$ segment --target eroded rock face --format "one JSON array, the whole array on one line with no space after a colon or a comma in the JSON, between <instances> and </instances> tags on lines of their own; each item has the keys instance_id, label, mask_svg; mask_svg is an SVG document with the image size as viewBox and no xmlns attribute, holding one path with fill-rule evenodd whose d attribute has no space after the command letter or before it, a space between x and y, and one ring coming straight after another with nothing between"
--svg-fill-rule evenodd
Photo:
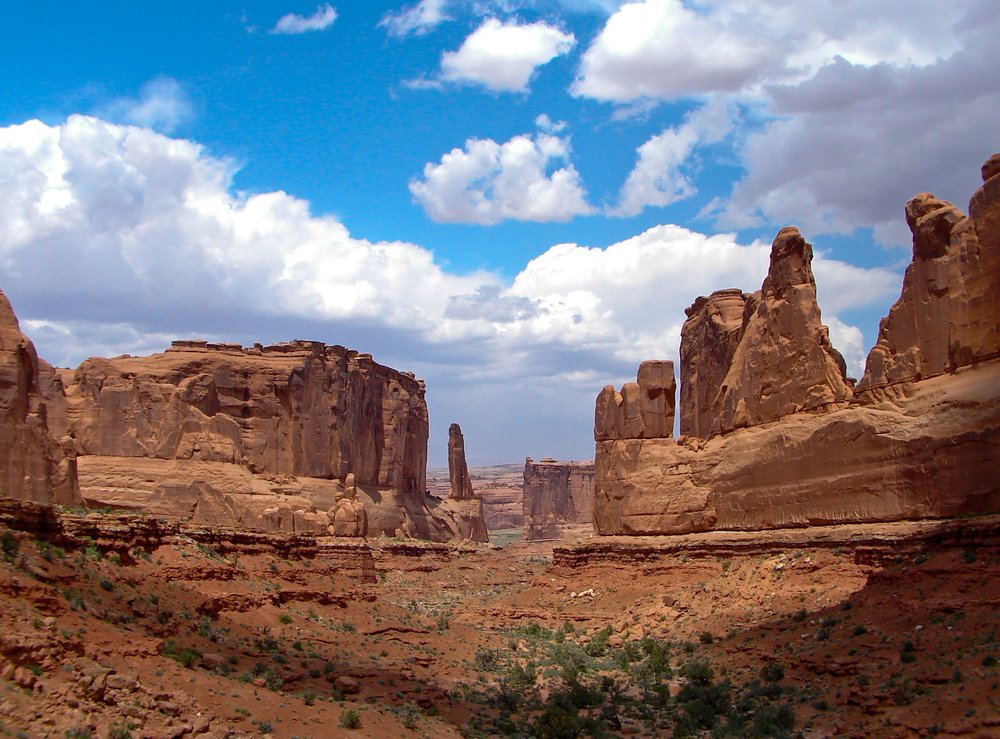
<instances>
[{"instance_id":1,"label":"eroded rock face","mask_svg":"<svg viewBox=\"0 0 1000 739\"><path fill-rule=\"evenodd\" d=\"M714 421L713 410L743 332L743 318L745 306L750 296L737 289L727 289L714 292L708 297L699 297L685 312L687 319L682 327L680 350L680 372L683 379L680 394L680 435L704 438L711 436Z\"/></svg>"},{"instance_id":2,"label":"eroded rock face","mask_svg":"<svg viewBox=\"0 0 1000 739\"><path fill-rule=\"evenodd\" d=\"M41 385L56 428L78 454L83 501L91 505L150 512L213 525L352 537L399 534L442 541L461 536L452 511L426 494L427 411L422 380L375 363L371 356L317 342L299 341L251 348L200 341L177 341L165 352L150 356L87 360L76 370L41 371Z\"/></svg>"},{"instance_id":3,"label":"eroded rock face","mask_svg":"<svg viewBox=\"0 0 1000 739\"><path fill-rule=\"evenodd\" d=\"M635 383L626 383L619 392L609 385L604 388L598 397L595 414L595 440L650 438L665 438L673 435L676 384L674 378L673 361L651 361L641 362Z\"/></svg>"},{"instance_id":4,"label":"eroded rock face","mask_svg":"<svg viewBox=\"0 0 1000 739\"><path fill-rule=\"evenodd\" d=\"M465 448L464 437L458 423L452 423L449 428L448 457L449 467L450 489L449 498L455 500L471 499L475 497L465 455Z\"/></svg>"},{"instance_id":5,"label":"eroded rock face","mask_svg":"<svg viewBox=\"0 0 1000 739\"><path fill-rule=\"evenodd\" d=\"M567 523L585 524L593 522L594 488L594 463L590 461L578 462L562 462L549 458L544 458L536 463L529 457L525 459L523 498L524 526L524 539L531 540L559 538L562 526Z\"/></svg>"},{"instance_id":6,"label":"eroded rock face","mask_svg":"<svg viewBox=\"0 0 1000 739\"><path fill-rule=\"evenodd\" d=\"M363 537L367 535L367 516L364 504L359 501L355 479L353 473L349 473L345 481L343 491L337 495L337 502L328 512L329 518L331 522L328 528L328 533L336 536L351 537Z\"/></svg>"},{"instance_id":7,"label":"eroded rock face","mask_svg":"<svg viewBox=\"0 0 1000 739\"><path fill-rule=\"evenodd\" d=\"M822 323L811 266L812 248L795 228L783 228L772 243L769 271L760 291L747 296L728 290L699 300L686 311L688 317L682 332L682 371L693 372L693 378L682 374L682 433L702 438L768 422L802 411L817 409L849 400L852 394L843 358L830 342L828 330ZM743 310L738 330L735 318L741 301Z\"/></svg>"},{"instance_id":8,"label":"eroded rock face","mask_svg":"<svg viewBox=\"0 0 1000 739\"><path fill-rule=\"evenodd\" d=\"M38 358L33 344L22 332L8 298L0 291L0 486L0 495L21 499L72 505L80 503L77 481L75 456L71 442L67 441L64 448L49 431L48 408L41 391L44 383L53 381L53 369Z\"/></svg>"},{"instance_id":9,"label":"eroded rock face","mask_svg":"<svg viewBox=\"0 0 1000 739\"><path fill-rule=\"evenodd\" d=\"M487 542L489 538L484 516L482 501L474 492L465 455L465 441L459 424L452 423L449 429L448 455L449 465L450 490L448 499L442 504L442 509L451 515L457 538L468 541Z\"/></svg>"},{"instance_id":10,"label":"eroded rock face","mask_svg":"<svg viewBox=\"0 0 1000 739\"><path fill-rule=\"evenodd\" d=\"M682 351L682 423L687 433L681 439L597 438L594 527L601 534L671 534L718 529L756 530L782 527L943 517L1000 509L1000 168L993 159L984 166L985 183L973 196L968 219L949 204L923 193L909 202L906 213L914 234L914 261L906 273L902 295L881 325L879 341L869 357L867 371L854 394L820 321L810 266L811 251L796 230L784 229L775 241L769 274L760 292L746 297L727 290L696 302L689 310ZM745 302L740 336L715 396L712 386L721 373L716 365L729 357L736 309L741 298ZM607 404L606 390L598 400L598 415Z\"/></svg>"},{"instance_id":11,"label":"eroded rock face","mask_svg":"<svg viewBox=\"0 0 1000 739\"><path fill-rule=\"evenodd\" d=\"M880 324L877 343L869 355L864 376L857 386L859 391L892 383L912 381L930 377L1000 355L1000 301L996 297L1000 288L1000 168L994 156L982 168L984 184L972 197L968 217L951 204L924 192L907 202L906 217L913 236L913 259L905 273L901 295Z\"/></svg>"},{"instance_id":12,"label":"eroded rock face","mask_svg":"<svg viewBox=\"0 0 1000 739\"><path fill-rule=\"evenodd\" d=\"M80 454L168 459L188 459L246 464L253 472L343 479L353 472L359 485L393 489L399 493L422 494L426 478L427 412L422 381L373 362L371 356L316 342L297 342L245 349L230 345L207 345L203 342L175 342L171 350L150 356L87 360L75 372L63 374L68 432L76 438Z\"/></svg>"}]
</instances>

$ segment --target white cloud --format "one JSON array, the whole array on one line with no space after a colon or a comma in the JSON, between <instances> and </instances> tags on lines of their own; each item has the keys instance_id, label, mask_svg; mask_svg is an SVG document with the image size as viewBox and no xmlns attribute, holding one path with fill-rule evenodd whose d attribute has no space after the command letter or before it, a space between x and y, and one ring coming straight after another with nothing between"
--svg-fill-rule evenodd
<instances>
[{"instance_id":1,"label":"white cloud","mask_svg":"<svg viewBox=\"0 0 1000 739\"><path fill-rule=\"evenodd\" d=\"M821 0L810 3L789 3L782 0L706 0L685 4L678 0L644 0L623 5L609 20L582 57L573 93L617 104L615 118L645 113L658 102L685 99L718 101L724 98L746 110L732 138L736 157L746 171L729 196L702 208L703 213L715 212L720 229L796 224L814 236L826 233L847 234L860 227L873 229L877 242L906 246L910 237L902 218L902 204L915 193L927 189L962 206L978 183L975 174L981 161L995 150L995 112L1000 106L1000 67L995 62L1000 20L992 3L981 0L959 0L945 5L935 0ZM704 141L682 123L647 141L619 201L621 215L690 195L694 186L689 169Z\"/></svg>"},{"instance_id":2,"label":"white cloud","mask_svg":"<svg viewBox=\"0 0 1000 739\"><path fill-rule=\"evenodd\" d=\"M686 5L680 0L645 0L626 4L612 15L583 56L573 94L620 103L646 98L671 99L700 96L715 92L737 93L758 90L765 83L802 81L837 57L868 65L883 61L900 65L928 65L958 50L955 7L932 0L882 0L820 0L816 2L788 4L785 0L710 0Z\"/></svg>"},{"instance_id":3,"label":"white cloud","mask_svg":"<svg viewBox=\"0 0 1000 739\"><path fill-rule=\"evenodd\" d=\"M501 144L489 139L468 139L464 149L455 149L443 155L439 164L427 163L422 178L410 181L410 190L416 200L435 221L490 225L509 219L540 222L563 221L593 212L576 170L569 161L570 147L569 139L542 132L534 135L521 135ZM554 125L547 117L541 123L550 127Z\"/></svg>"},{"instance_id":4,"label":"white cloud","mask_svg":"<svg viewBox=\"0 0 1000 739\"><path fill-rule=\"evenodd\" d=\"M378 25L385 28L388 34L395 37L405 37L411 35L421 35L425 34L449 18L444 11L446 0L421 0L415 4L395 13L387 13L381 20Z\"/></svg>"},{"instance_id":5,"label":"white cloud","mask_svg":"<svg viewBox=\"0 0 1000 739\"><path fill-rule=\"evenodd\" d=\"M189 97L183 86L177 80L167 77L158 77L143 84L137 97L122 97L102 106L94 113L100 117L118 122L149 128L165 133L171 133L192 118L193 110Z\"/></svg>"},{"instance_id":6,"label":"white cloud","mask_svg":"<svg viewBox=\"0 0 1000 739\"><path fill-rule=\"evenodd\" d=\"M337 17L337 11L327 3L318 6L312 15L307 16L291 13L282 16L269 33L292 35L324 30L330 27L335 21Z\"/></svg>"},{"instance_id":7,"label":"white cloud","mask_svg":"<svg viewBox=\"0 0 1000 739\"><path fill-rule=\"evenodd\" d=\"M482 23L463 43L457 51L444 53L441 60L441 78L446 81L478 84L495 91L525 92L536 68L571 50L575 44L575 36L543 22L521 25L514 23L507 24L491 17Z\"/></svg>"},{"instance_id":8,"label":"white cloud","mask_svg":"<svg viewBox=\"0 0 1000 739\"><path fill-rule=\"evenodd\" d=\"M637 162L621 189L618 206L607 211L612 215L631 216L638 214L647 206L665 206L694 194L696 189L687 171L689 162L697 147L719 141L729 133L733 125L732 116L724 104L711 103L688 114L681 125L666 129L639 147Z\"/></svg>"},{"instance_id":9,"label":"white cloud","mask_svg":"<svg viewBox=\"0 0 1000 739\"><path fill-rule=\"evenodd\" d=\"M603 384L630 379L640 359L675 357L684 308L697 296L725 287L758 288L768 265L768 244L739 245L730 235L707 236L675 226L659 226L603 249L561 243L532 260L509 285L488 272L459 276L445 272L427 249L409 243L368 241L353 236L336 219L312 214L307 202L279 191L245 196L232 193L233 164L209 156L199 144L84 116L73 116L57 127L35 121L0 129L0 201L6 205L0 224L0 281L43 357L66 367L92 354L147 353L176 337L265 342L301 337L353 345L398 368L415 370L427 379L436 434L457 418L498 449L529 453L557 437L566 441L552 453L587 450L593 398ZM815 261L821 304L835 341L851 357L859 334L835 320L837 310L887 304L898 290L899 276L819 257ZM518 144L534 158L563 155L566 142L541 133ZM497 412L484 398L508 399L514 386L523 400ZM517 151L499 157L509 166ZM474 159L475 147L457 153Z\"/></svg>"}]
</instances>

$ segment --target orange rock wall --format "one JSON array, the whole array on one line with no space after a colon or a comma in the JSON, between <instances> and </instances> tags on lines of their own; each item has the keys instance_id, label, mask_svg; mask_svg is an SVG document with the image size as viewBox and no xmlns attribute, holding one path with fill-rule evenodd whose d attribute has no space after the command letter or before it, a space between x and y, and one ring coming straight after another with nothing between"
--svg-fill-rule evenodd
<instances>
[{"instance_id":1,"label":"orange rock wall","mask_svg":"<svg viewBox=\"0 0 1000 739\"><path fill-rule=\"evenodd\" d=\"M567 523L591 523L593 519L594 489L594 466L592 462L561 462L550 459L543 459L536 463L529 458L525 461L523 494L524 539L529 540L559 538L561 525Z\"/></svg>"},{"instance_id":2,"label":"orange rock wall","mask_svg":"<svg viewBox=\"0 0 1000 739\"><path fill-rule=\"evenodd\" d=\"M170 350L146 358L87 359L75 372L62 371L63 395L53 393L50 403L59 408L65 431L76 438L79 454L224 462L245 465L255 473L343 479L353 472L359 485L391 489L397 493L422 495L426 485L426 452L428 421L423 382L374 362L370 356L316 342L298 342L246 349L231 345L206 345L202 342L176 342Z\"/></svg>"},{"instance_id":3,"label":"orange rock wall","mask_svg":"<svg viewBox=\"0 0 1000 739\"><path fill-rule=\"evenodd\" d=\"M64 450L50 431L48 406L42 395L42 388L55 377L52 368L38 358L34 345L20 330L17 319L6 296L0 291L0 495L21 499L72 505L80 502L76 476L76 464L72 450Z\"/></svg>"},{"instance_id":4,"label":"orange rock wall","mask_svg":"<svg viewBox=\"0 0 1000 739\"><path fill-rule=\"evenodd\" d=\"M770 269L761 291L749 296L728 289L699 300L690 308L681 339L681 439L603 438L596 433L594 528L601 534L671 534L718 529L750 530L839 523L931 518L1000 510L1000 156L983 166L984 184L973 196L969 216L925 193L909 202L906 216L914 235L914 260L905 275L900 297L880 326L879 340L868 357L866 373L854 391L821 323L810 266L811 250L794 229L783 229L774 241ZM598 418L608 404L605 390L596 401ZM735 318L741 300L745 304L738 332Z\"/></svg>"}]
</instances>

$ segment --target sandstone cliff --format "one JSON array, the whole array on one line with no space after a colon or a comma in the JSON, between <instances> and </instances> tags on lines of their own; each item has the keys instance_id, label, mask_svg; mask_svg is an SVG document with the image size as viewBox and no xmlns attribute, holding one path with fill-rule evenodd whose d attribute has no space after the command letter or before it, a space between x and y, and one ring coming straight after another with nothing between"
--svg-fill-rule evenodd
<instances>
[{"instance_id":1,"label":"sandstone cliff","mask_svg":"<svg viewBox=\"0 0 1000 739\"><path fill-rule=\"evenodd\" d=\"M465 441L459 424L452 423L449 429L448 453L450 490L448 499L442 504L442 509L452 516L454 523L456 538L480 542L488 542L489 537L484 517L483 502L474 492L465 455Z\"/></svg>"},{"instance_id":2,"label":"sandstone cliff","mask_svg":"<svg viewBox=\"0 0 1000 739\"><path fill-rule=\"evenodd\" d=\"M809 262L811 251L795 230L785 229L776 237L769 273L760 292L750 296L727 290L699 300L690 308L682 337L681 440L595 434L595 529L602 534L668 534L717 529L750 529L938 517L1000 510L1000 158L984 166L984 185L973 195L969 217L925 193L907 205L907 217L914 234L914 260L905 277L901 296L881 325L878 343L870 354L865 375L854 393L820 320ZM608 412L607 388L597 399L597 418ZM745 304L738 332L734 318L740 301Z\"/></svg>"},{"instance_id":3,"label":"sandstone cliff","mask_svg":"<svg viewBox=\"0 0 1000 739\"><path fill-rule=\"evenodd\" d=\"M747 296L731 291L716 292L708 299L700 298L686 312L688 317L682 330L681 367L695 370L695 378L682 377L682 385L694 385L683 393L682 432L704 438L738 428L759 425L800 411L817 409L848 400L852 394L844 360L830 342L827 328L822 324L811 265L812 248L793 227L780 230L772 245L769 271L760 291ZM743 305L738 329L734 319L741 300Z\"/></svg>"},{"instance_id":4,"label":"sandstone cliff","mask_svg":"<svg viewBox=\"0 0 1000 739\"><path fill-rule=\"evenodd\" d=\"M1000 159L994 157L983 166L984 184L971 199L968 218L950 203L938 199L929 193L921 193L906 204L906 218L913 235L913 258L905 273L901 295L880 324L877 343L869 355L864 376L857 386L859 391L892 383L927 378L1000 355L1000 189Z\"/></svg>"},{"instance_id":5,"label":"sandstone cliff","mask_svg":"<svg viewBox=\"0 0 1000 739\"><path fill-rule=\"evenodd\" d=\"M300 341L253 347L178 340L165 352L149 356L88 360L74 370L43 371L41 384L54 433L66 437L78 460L80 492L88 505L176 516L203 524L348 536L405 535L444 541L457 535L451 515L425 494L428 423L423 381L373 362L372 356L317 342Z\"/></svg>"},{"instance_id":6,"label":"sandstone cliff","mask_svg":"<svg viewBox=\"0 0 1000 739\"><path fill-rule=\"evenodd\" d=\"M635 383L626 383L618 393L609 385L603 389L598 399L595 415L595 439L602 440L632 438L665 438L673 435L675 404L675 385L673 361L646 361L641 363Z\"/></svg>"},{"instance_id":7,"label":"sandstone cliff","mask_svg":"<svg viewBox=\"0 0 1000 739\"><path fill-rule=\"evenodd\" d=\"M65 450L50 433L47 405L42 396L42 387L54 381L54 373L51 367L38 358L33 344L21 331L16 317L6 296L0 291L0 496L62 504L77 504L81 501L77 485L75 456L70 445Z\"/></svg>"},{"instance_id":8,"label":"sandstone cliff","mask_svg":"<svg viewBox=\"0 0 1000 739\"><path fill-rule=\"evenodd\" d=\"M565 524L590 524L593 520L594 488L594 462L561 462L546 457L535 463L530 457L525 459L523 498L524 526L524 539L530 540L559 538Z\"/></svg>"}]
</instances>

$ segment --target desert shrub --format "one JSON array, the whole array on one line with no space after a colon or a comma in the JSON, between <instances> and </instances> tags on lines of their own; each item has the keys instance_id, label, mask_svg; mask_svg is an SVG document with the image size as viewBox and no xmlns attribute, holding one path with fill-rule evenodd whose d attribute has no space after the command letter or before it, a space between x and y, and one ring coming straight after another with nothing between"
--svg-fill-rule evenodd
<instances>
[{"instance_id":1,"label":"desert shrub","mask_svg":"<svg viewBox=\"0 0 1000 739\"><path fill-rule=\"evenodd\" d=\"M710 632L704 631L699 634L699 639L700 643L705 644L712 644L714 641L714 635Z\"/></svg>"},{"instance_id":2,"label":"desert shrub","mask_svg":"<svg viewBox=\"0 0 1000 739\"><path fill-rule=\"evenodd\" d=\"M131 731L132 725L115 721L110 728L108 734L108 739L132 739L133 735Z\"/></svg>"},{"instance_id":3,"label":"desert shrub","mask_svg":"<svg viewBox=\"0 0 1000 739\"><path fill-rule=\"evenodd\" d=\"M538 717L532 727L531 735L543 739L574 739L583 733L583 723L577 713L557 704L552 704Z\"/></svg>"},{"instance_id":4,"label":"desert shrub","mask_svg":"<svg viewBox=\"0 0 1000 739\"><path fill-rule=\"evenodd\" d=\"M673 673L670 666L670 643L650 638L644 638L639 644L641 650L646 657L637 672L640 679L653 680L658 680L671 677Z\"/></svg>"},{"instance_id":5,"label":"desert shrub","mask_svg":"<svg viewBox=\"0 0 1000 739\"><path fill-rule=\"evenodd\" d=\"M99 584L102 589L109 592L113 591L115 586L112 582L106 579L102 579Z\"/></svg>"},{"instance_id":6,"label":"desert shrub","mask_svg":"<svg viewBox=\"0 0 1000 739\"><path fill-rule=\"evenodd\" d=\"M985 655L982 661L982 666L987 668L991 668L997 666L997 660L995 656L991 655Z\"/></svg>"},{"instance_id":7,"label":"desert shrub","mask_svg":"<svg viewBox=\"0 0 1000 739\"><path fill-rule=\"evenodd\" d=\"M287 625L292 622L292 618L290 615L282 613L280 614L278 619L281 624Z\"/></svg>"},{"instance_id":8,"label":"desert shrub","mask_svg":"<svg viewBox=\"0 0 1000 739\"><path fill-rule=\"evenodd\" d=\"M476 670L489 672L496 670L500 662L500 655L497 650L482 648L478 648L474 658L474 665Z\"/></svg>"},{"instance_id":9,"label":"desert shrub","mask_svg":"<svg viewBox=\"0 0 1000 739\"><path fill-rule=\"evenodd\" d=\"M0 537L0 550L4 560L10 563L14 562L18 555L20 550L20 543L11 531L7 530Z\"/></svg>"},{"instance_id":10,"label":"desert shrub","mask_svg":"<svg viewBox=\"0 0 1000 739\"><path fill-rule=\"evenodd\" d=\"M348 709L342 712L338 723L342 728L351 729L356 729L360 727L361 723L361 717L357 710L352 709Z\"/></svg>"},{"instance_id":11,"label":"desert shrub","mask_svg":"<svg viewBox=\"0 0 1000 739\"><path fill-rule=\"evenodd\" d=\"M612 632L611 626L606 626L595 634L588 643L585 648L586 653L590 656L595 657L602 657L606 653L608 641Z\"/></svg>"},{"instance_id":12,"label":"desert shrub","mask_svg":"<svg viewBox=\"0 0 1000 739\"><path fill-rule=\"evenodd\" d=\"M730 696L731 688L728 682L715 683L714 672L706 661L694 661L682 667L681 674L688 679L677 695L676 735L681 736L690 736L702 730L712 730L718 725L721 719L729 713L731 702Z\"/></svg>"},{"instance_id":13,"label":"desert shrub","mask_svg":"<svg viewBox=\"0 0 1000 739\"><path fill-rule=\"evenodd\" d=\"M773 683L781 681L784 677L784 669L782 663L772 662L764 665L761 669L761 676L767 683Z\"/></svg>"}]
</instances>

